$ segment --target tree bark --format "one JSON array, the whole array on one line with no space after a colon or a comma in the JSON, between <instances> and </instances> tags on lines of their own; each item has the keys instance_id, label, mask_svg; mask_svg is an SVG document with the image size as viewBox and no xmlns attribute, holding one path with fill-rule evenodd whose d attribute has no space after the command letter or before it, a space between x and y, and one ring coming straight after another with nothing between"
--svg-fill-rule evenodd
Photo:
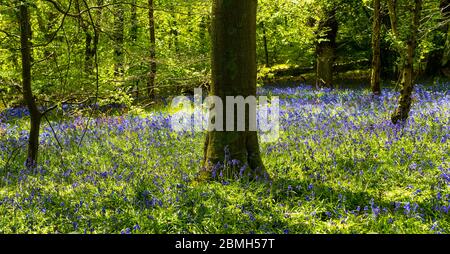
<instances>
[{"instance_id":1,"label":"tree bark","mask_svg":"<svg viewBox=\"0 0 450 254\"><path fill-rule=\"evenodd\" d=\"M372 39L373 55L372 64L371 83L371 87L373 94L377 95L381 95L381 81L380 77L381 73L381 18L380 14L381 10L380 0L374 0L374 5L373 26Z\"/></svg>"},{"instance_id":2,"label":"tree bark","mask_svg":"<svg viewBox=\"0 0 450 254\"><path fill-rule=\"evenodd\" d=\"M37 106L33 94L31 86L31 45L30 41L31 33L30 17L29 16L27 3L21 3L19 10L20 35L21 43L22 67L22 84L23 96L30 113L30 128L28 144L28 151L26 164L27 168L34 168L37 164L39 145L39 140L40 124L42 115Z\"/></svg>"},{"instance_id":3,"label":"tree bark","mask_svg":"<svg viewBox=\"0 0 450 254\"><path fill-rule=\"evenodd\" d=\"M257 0L214 0L213 7L212 36L212 79L211 94L222 99L224 110L227 106L226 97L230 96L234 97L241 96L245 98L249 96L256 96L256 16ZM246 168L243 174L258 179L268 178L261 158L257 132L249 131L249 115L257 112L250 112L251 109L246 109L246 126L245 131L238 132L235 125L235 131L212 131L208 132L205 143L204 156L204 164L201 171L202 175L208 178L214 178L220 175L221 171L229 177L239 175L242 168ZM239 166L232 167L228 166L232 160L237 161ZM223 125L226 126L227 111L223 113ZM234 120L236 126L236 114L234 114Z\"/></svg>"},{"instance_id":4,"label":"tree bark","mask_svg":"<svg viewBox=\"0 0 450 254\"><path fill-rule=\"evenodd\" d=\"M417 44L417 37L418 31L420 24L420 19L422 7L422 0L414 0L414 11L413 11L410 29L410 35L407 42L406 62L403 68L402 74L401 87L402 87L401 94L399 101L399 105L392 117L392 121L395 125L399 122L403 122L407 120L411 108L412 100L412 93L414 86L414 62L415 52Z\"/></svg>"},{"instance_id":5,"label":"tree bark","mask_svg":"<svg viewBox=\"0 0 450 254\"><path fill-rule=\"evenodd\" d=\"M124 39L124 9L122 4L120 4L118 0L116 0L117 5L116 6L116 11L114 19L114 42L115 40L114 53L115 62L114 69L114 74L116 77L123 76L124 71L123 66L124 68L124 59L123 55Z\"/></svg>"},{"instance_id":6,"label":"tree bark","mask_svg":"<svg viewBox=\"0 0 450 254\"><path fill-rule=\"evenodd\" d=\"M147 93L149 97L149 98L154 99L156 94L155 87L155 81L157 72L156 57L156 43L155 30L154 9L154 5L153 0L148 0L149 10L148 15L149 19L149 23L150 45L150 61L149 76L147 88Z\"/></svg>"},{"instance_id":7,"label":"tree bark","mask_svg":"<svg viewBox=\"0 0 450 254\"><path fill-rule=\"evenodd\" d=\"M332 7L330 10L326 10L324 18L320 21L319 26L319 32L318 43L316 49L317 58L316 67L317 68L316 75L316 87L324 87L333 88L333 66L335 59L336 40L338 29L338 23L336 19L336 8Z\"/></svg>"},{"instance_id":8,"label":"tree bark","mask_svg":"<svg viewBox=\"0 0 450 254\"><path fill-rule=\"evenodd\" d=\"M390 17L391 29L395 37L398 37L398 22L396 13L397 5L397 1L395 0L387 0L389 16Z\"/></svg>"}]
</instances>

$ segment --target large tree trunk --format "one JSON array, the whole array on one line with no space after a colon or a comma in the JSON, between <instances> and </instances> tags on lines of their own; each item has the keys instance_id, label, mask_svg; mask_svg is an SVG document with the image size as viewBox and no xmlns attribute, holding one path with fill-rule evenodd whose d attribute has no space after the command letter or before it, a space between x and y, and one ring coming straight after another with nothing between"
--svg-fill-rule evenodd
<instances>
[{"instance_id":1,"label":"large tree trunk","mask_svg":"<svg viewBox=\"0 0 450 254\"><path fill-rule=\"evenodd\" d=\"M124 9L122 5L123 4L120 4L118 0L116 0L117 5L116 6L116 10L114 20L114 39L115 43L114 48L114 74L116 77L119 76L123 76L124 68L123 70L124 60L123 54L124 40Z\"/></svg>"},{"instance_id":2,"label":"large tree trunk","mask_svg":"<svg viewBox=\"0 0 450 254\"><path fill-rule=\"evenodd\" d=\"M149 10L148 14L149 18L149 23L150 45L150 66L148 83L147 88L147 93L150 99L156 98L155 97L155 81L157 69L156 60L156 43L155 30L154 11L154 7L153 0L148 0Z\"/></svg>"},{"instance_id":3,"label":"large tree trunk","mask_svg":"<svg viewBox=\"0 0 450 254\"><path fill-rule=\"evenodd\" d=\"M22 66L22 82L23 96L30 113L30 128L28 144L28 152L26 164L27 168L33 168L36 166L38 157L40 125L42 115L37 106L32 92L31 83L31 45L30 41L31 29L27 3L22 3L19 8L19 14L20 32L21 44Z\"/></svg>"},{"instance_id":4,"label":"large tree trunk","mask_svg":"<svg viewBox=\"0 0 450 254\"><path fill-rule=\"evenodd\" d=\"M380 78L381 72L381 18L380 13L381 9L380 0L374 0L374 8L373 23L372 40L373 54L372 65L371 82L371 86L372 92L376 95L381 95L381 82Z\"/></svg>"},{"instance_id":5,"label":"large tree trunk","mask_svg":"<svg viewBox=\"0 0 450 254\"><path fill-rule=\"evenodd\" d=\"M241 96L245 98L249 96L256 96L256 14L257 0L215 0L213 4L212 39L212 81L211 94L222 99L225 108L227 108L226 96L234 97ZM205 142L203 175L209 178L220 175L219 171L224 170L227 176L239 175L241 168L246 167L244 174L253 178L261 179L268 176L260 156L260 152L257 132L249 131L250 119L257 112L250 112L253 107L247 107L245 120L246 124L245 131L237 131L236 120L236 114L234 114L234 131L209 131ZM225 166L233 160L238 161L239 166L231 167ZM226 126L227 111L223 113L223 125Z\"/></svg>"},{"instance_id":6,"label":"large tree trunk","mask_svg":"<svg viewBox=\"0 0 450 254\"><path fill-rule=\"evenodd\" d=\"M333 67L335 59L336 39L337 34L338 30L338 23L336 19L336 9L337 8L333 7L326 11L324 18L320 21L319 26L319 33L318 42L316 50L317 58L316 66L317 70L316 75L316 87L326 87L333 88Z\"/></svg>"},{"instance_id":7,"label":"large tree trunk","mask_svg":"<svg viewBox=\"0 0 450 254\"><path fill-rule=\"evenodd\" d=\"M392 122L395 124L406 121L409 115L410 110L412 102L412 93L414 86L414 62L415 52L417 44L417 37L418 31L420 24L420 20L422 5L422 0L414 0L414 10L412 16L411 26L410 29L411 32L407 42L407 48L405 65L404 65L402 73L401 88L402 86L401 95L399 101L399 105L392 117Z\"/></svg>"}]
</instances>

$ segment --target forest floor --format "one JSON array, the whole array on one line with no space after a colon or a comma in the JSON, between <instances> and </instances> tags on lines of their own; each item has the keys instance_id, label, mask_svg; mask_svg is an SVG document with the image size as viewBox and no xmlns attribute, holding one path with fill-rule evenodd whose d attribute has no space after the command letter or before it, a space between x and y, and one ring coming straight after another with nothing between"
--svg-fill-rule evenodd
<instances>
[{"instance_id":1,"label":"forest floor","mask_svg":"<svg viewBox=\"0 0 450 254\"><path fill-rule=\"evenodd\" d=\"M90 127L81 141L88 117L72 117L52 118L52 126L57 136L57 142L49 125L45 123L41 136L40 166L34 171L25 170L24 164L27 118L13 109L0 114L0 233L285 233L450 233L450 97L448 84L430 86L418 86L414 94L414 104L410 118L405 125L392 125L389 119L396 104L397 93L387 88L379 98L373 98L367 89L314 90L308 87L260 88L258 93L281 97L281 136L276 142L262 143L262 158L273 179L272 183L254 183L244 179L226 180L200 184L193 181L201 164L204 132L177 133L172 131L169 124L169 110L147 111L136 109L119 116L99 116L90 120Z\"/></svg>"}]
</instances>

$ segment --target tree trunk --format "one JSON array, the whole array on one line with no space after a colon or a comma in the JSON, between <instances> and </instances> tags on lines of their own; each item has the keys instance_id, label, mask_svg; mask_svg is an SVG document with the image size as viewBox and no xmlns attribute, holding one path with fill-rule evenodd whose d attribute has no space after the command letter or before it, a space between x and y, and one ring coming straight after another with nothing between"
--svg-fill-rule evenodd
<instances>
[{"instance_id":1,"label":"tree trunk","mask_svg":"<svg viewBox=\"0 0 450 254\"><path fill-rule=\"evenodd\" d=\"M256 14L257 0L215 0L213 4L212 39L212 79L211 94L222 99L224 110L227 106L226 97L230 96L234 97L241 96L245 98L249 96L256 96ZM204 164L201 172L203 177L212 178L218 177L223 169L226 176L235 176L240 174L240 169L245 168L244 174L253 178L260 179L268 177L261 159L257 132L249 131L250 115L254 116L254 112L250 112L252 107L248 107L245 118L246 124L245 131L237 131L236 120L236 114L234 114L234 131L212 131L208 132L205 143L204 156ZM233 160L240 166L230 167L226 166ZM223 125L226 126L227 112L223 112Z\"/></svg>"},{"instance_id":2,"label":"tree trunk","mask_svg":"<svg viewBox=\"0 0 450 254\"><path fill-rule=\"evenodd\" d=\"M124 62L123 52L124 42L124 9L122 5L116 0L117 5L116 6L116 11L114 19L114 39L115 43L114 52L115 63L114 68L114 74L116 77L123 76L123 72L124 72L123 68Z\"/></svg>"},{"instance_id":3,"label":"tree trunk","mask_svg":"<svg viewBox=\"0 0 450 254\"><path fill-rule=\"evenodd\" d=\"M411 32L409 37L407 43L406 61L402 73L402 78L401 85L402 89L399 101L399 105L392 117L392 122L395 124L406 121L409 115L410 110L412 102L412 93L414 86L414 62L415 52L417 44L417 37L418 31L420 24L420 20L422 5L422 0L414 0L414 10L412 16L411 26L410 29Z\"/></svg>"},{"instance_id":4,"label":"tree trunk","mask_svg":"<svg viewBox=\"0 0 450 254\"><path fill-rule=\"evenodd\" d=\"M131 22L130 37L133 43L136 42L137 38L138 29L137 10L137 5L136 7L137 1L138 0L134 0L132 1L131 10Z\"/></svg>"},{"instance_id":5,"label":"tree trunk","mask_svg":"<svg viewBox=\"0 0 450 254\"><path fill-rule=\"evenodd\" d=\"M175 51L177 54L179 51L179 40L178 36L179 34L177 20L176 15L173 13L174 9L175 8L171 7L172 12L171 14L171 18L172 22L170 26L170 33L172 37L172 40Z\"/></svg>"},{"instance_id":6,"label":"tree trunk","mask_svg":"<svg viewBox=\"0 0 450 254\"><path fill-rule=\"evenodd\" d=\"M317 70L316 75L316 87L326 87L333 88L333 67L335 59L336 39L337 34L338 30L338 23L336 19L336 8L330 8L332 9L326 11L324 18L320 21L319 26L319 33L318 42L316 50L317 58L316 66Z\"/></svg>"},{"instance_id":7,"label":"tree trunk","mask_svg":"<svg viewBox=\"0 0 450 254\"><path fill-rule=\"evenodd\" d=\"M155 80L157 71L156 58L156 43L155 30L154 11L154 7L153 0L148 0L149 10L148 14L149 16L149 23L150 45L150 63L149 78L147 88L147 93L149 97L149 98L154 99L155 97Z\"/></svg>"},{"instance_id":8,"label":"tree trunk","mask_svg":"<svg viewBox=\"0 0 450 254\"><path fill-rule=\"evenodd\" d=\"M374 5L373 26L372 39L373 55L372 64L371 83L371 87L373 94L377 95L381 95L381 82L380 80L381 70L381 20L380 13L381 9L380 0L374 0Z\"/></svg>"},{"instance_id":9,"label":"tree trunk","mask_svg":"<svg viewBox=\"0 0 450 254\"><path fill-rule=\"evenodd\" d=\"M450 26L447 22L446 24L443 28L446 34L445 43L442 56L440 70L441 68L442 73L448 76L449 76L450 70ZM448 21L450 18L450 0L441 0L440 5L441 12L442 18L443 20Z\"/></svg>"},{"instance_id":10,"label":"tree trunk","mask_svg":"<svg viewBox=\"0 0 450 254\"><path fill-rule=\"evenodd\" d=\"M398 37L398 24L396 12L397 1L395 0L387 0L388 6L389 18L390 16L391 29L395 37Z\"/></svg>"},{"instance_id":11,"label":"tree trunk","mask_svg":"<svg viewBox=\"0 0 450 254\"><path fill-rule=\"evenodd\" d=\"M427 58L427 63L425 73L429 77L441 74L442 70L445 74L445 69L449 67L448 62L448 52L446 58L445 55L448 51L448 35L449 29L448 20L450 13L450 0L440 0L440 7L441 17L440 22L445 25L440 26L437 33L434 33L433 39L433 43L438 49L433 50Z\"/></svg>"},{"instance_id":12,"label":"tree trunk","mask_svg":"<svg viewBox=\"0 0 450 254\"><path fill-rule=\"evenodd\" d=\"M95 56L97 52L99 40L99 34L98 32L100 28L100 24L102 9L98 8L95 12L97 17L96 16L95 27L92 28L94 32L90 29L90 25L92 25L90 21L86 21L82 16L83 15L78 16L79 25L83 31L85 35L85 56L84 71L87 75L91 75L95 69L94 62ZM79 0L75 0L75 8L79 14L82 11L80 5ZM103 0L97 0L97 5L99 6L103 5ZM89 6L85 6L86 8L90 8Z\"/></svg>"},{"instance_id":13,"label":"tree trunk","mask_svg":"<svg viewBox=\"0 0 450 254\"><path fill-rule=\"evenodd\" d=\"M27 168L34 168L37 164L39 145L39 140L40 124L42 115L37 106L32 92L31 83L31 45L30 41L31 29L27 3L21 3L19 10L20 35L21 43L22 67L22 82L23 96L30 113L30 128L28 144L28 152L26 164Z\"/></svg>"},{"instance_id":14,"label":"tree trunk","mask_svg":"<svg viewBox=\"0 0 450 254\"><path fill-rule=\"evenodd\" d=\"M92 74L93 67L94 67L93 61L95 56L95 52L94 47L92 41L93 40L91 32L90 32L87 27L85 30L85 73L89 75Z\"/></svg>"},{"instance_id":15,"label":"tree trunk","mask_svg":"<svg viewBox=\"0 0 450 254\"><path fill-rule=\"evenodd\" d=\"M266 33L265 24L266 23L262 22L261 23L263 34L263 43L264 47L265 57L266 66L269 67L270 67L269 58L268 46L267 41L267 37Z\"/></svg>"},{"instance_id":16,"label":"tree trunk","mask_svg":"<svg viewBox=\"0 0 450 254\"><path fill-rule=\"evenodd\" d=\"M207 34L209 33L209 29L210 23L209 17L203 16L202 15L199 26L199 39L201 51L199 51L203 54L207 53L208 51L208 49L207 44L210 42L206 41L210 38L207 38Z\"/></svg>"}]
</instances>

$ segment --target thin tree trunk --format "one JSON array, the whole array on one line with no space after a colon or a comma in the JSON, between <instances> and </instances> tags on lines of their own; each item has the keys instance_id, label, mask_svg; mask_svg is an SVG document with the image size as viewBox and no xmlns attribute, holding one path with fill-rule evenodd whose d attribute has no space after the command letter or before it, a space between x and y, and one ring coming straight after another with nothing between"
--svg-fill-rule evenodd
<instances>
[{"instance_id":1,"label":"thin tree trunk","mask_svg":"<svg viewBox=\"0 0 450 254\"><path fill-rule=\"evenodd\" d=\"M261 22L263 34L263 40L265 56L266 66L269 67L270 67L269 58L268 46L267 39L266 31L265 27L265 23L263 22Z\"/></svg>"},{"instance_id":2,"label":"thin tree trunk","mask_svg":"<svg viewBox=\"0 0 450 254\"><path fill-rule=\"evenodd\" d=\"M336 7L326 11L325 16L320 22L319 27L319 36L316 50L317 58L316 68L317 66L316 77L316 87L326 87L333 88L333 67L335 59L336 40L338 29L338 23L336 19Z\"/></svg>"},{"instance_id":3,"label":"thin tree trunk","mask_svg":"<svg viewBox=\"0 0 450 254\"><path fill-rule=\"evenodd\" d=\"M415 52L417 44L417 37L418 31L420 24L420 19L422 7L422 0L414 0L414 10L412 15L411 26L411 33L408 39L407 43L406 62L403 69L402 74L402 78L401 85L402 89L399 101L399 105L392 117L392 121L395 125L399 122L403 122L407 120L411 108L412 100L412 93L414 86L414 62Z\"/></svg>"},{"instance_id":4,"label":"thin tree trunk","mask_svg":"<svg viewBox=\"0 0 450 254\"><path fill-rule=\"evenodd\" d=\"M207 53L207 45L208 41L207 40L207 36L209 24L210 23L207 17L203 16L202 15L199 26L199 39L201 51L202 54Z\"/></svg>"},{"instance_id":5,"label":"thin tree trunk","mask_svg":"<svg viewBox=\"0 0 450 254\"><path fill-rule=\"evenodd\" d=\"M91 28L95 31L90 30L91 23L87 21L80 15L78 18L79 25L83 31L85 35L85 53L84 72L88 75L92 75L94 68L94 59L97 52L99 40L99 34L98 32L100 28L100 23L102 12L102 8L97 8L94 13L96 13L95 27ZM81 11L79 0L75 0L75 8L79 14ZM103 6L103 0L97 0L97 6ZM88 5L84 7L89 8Z\"/></svg>"},{"instance_id":6,"label":"thin tree trunk","mask_svg":"<svg viewBox=\"0 0 450 254\"><path fill-rule=\"evenodd\" d=\"M398 37L398 22L396 13L397 5L397 1L395 0L387 0L389 16L390 17L391 29L395 37Z\"/></svg>"},{"instance_id":7,"label":"thin tree trunk","mask_svg":"<svg viewBox=\"0 0 450 254\"><path fill-rule=\"evenodd\" d=\"M227 107L226 96L241 96L245 98L249 96L256 96L256 14L257 0L244 1L240 0L214 0L213 7L212 36L212 79L211 94L222 99L225 108ZM204 156L204 164L201 175L208 178L221 175L218 171L225 170L228 176L239 174L239 169L246 165L245 175L249 174L255 178L268 177L261 159L257 133L249 130L250 115L255 114L248 109L246 113L246 126L245 131L236 131L236 114L234 114L235 131L214 131L208 132L205 143ZM231 169L224 165L233 160L238 161L239 166ZM223 125L226 126L227 112L223 112ZM221 164L222 169L216 167Z\"/></svg>"},{"instance_id":8,"label":"thin tree trunk","mask_svg":"<svg viewBox=\"0 0 450 254\"><path fill-rule=\"evenodd\" d=\"M85 55L84 70L85 74L90 75L92 74L93 66L93 61L94 57L92 44L92 35L88 25L85 22L85 21L81 15L79 16L78 17L78 22L85 35ZM75 0L74 5L75 3L75 8L79 14L81 12L81 8L79 0Z\"/></svg>"},{"instance_id":9,"label":"thin tree trunk","mask_svg":"<svg viewBox=\"0 0 450 254\"><path fill-rule=\"evenodd\" d=\"M171 25L171 30L170 32L172 36L173 40L173 44L175 48L175 52L178 53L179 51L179 40L178 35L179 35L177 19L175 14L173 13L172 12L171 17L173 21L173 22ZM172 9L173 11L173 6Z\"/></svg>"},{"instance_id":10,"label":"thin tree trunk","mask_svg":"<svg viewBox=\"0 0 450 254\"><path fill-rule=\"evenodd\" d=\"M132 2L131 9L131 22L130 37L132 41L132 42L136 42L137 38L138 28L137 11L137 7L136 6L137 0L133 0Z\"/></svg>"},{"instance_id":11,"label":"thin tree trunk","mask_svg":"<svg viewBox=\"0 0 450 254\"><path fill-rule=\"evenodd\" d=\"M85 30L85 73L89 75L92 74L93 66L93 62L95 54L94 48L92 42L93 39L92 36L91 32L90 32L87 27Z\"/></svg>"},{"instance_id":12,"label":"thin tree trunk","mask_svg":"<svg viewBox=\"0 0 450 254\"><path fill-rule=\"evenodd\" d=\"M114 38L115 42L114 53L115 61L114 70L114 74L116 77L119 76L123 76L124 59L123 55L124 39L124 9L122 5L116 0L117 5L116 6L116 11L114 19Z\"/></svg>"},{"instance_id":13,"label":"thin tree trunk","mask_svg":"<svg viewBox=\"0 0 450 254\"><path fill-rule=\"evenodd\" d=\"M443 30L445 30L446 35L446 39L443 51L443 55L440 64L441 62L441 70L445 75L450 76L450 26L448 23L444 26ZM440 5L441 13L443 22L449 20L450 18L450 0L441 0Z\"/></svg>"},{"instance_id":14,"label":"thin tree trunk","mask_svg":"<svg viewBox=\"0 0 450 254\"><path fill-rule=\"evenodd\" d=\"M23 96L30 113L30 128L28 144L28 152L26 164L27 168L34 168L37 164L39 145L39 140L40 124L42 115L37 106L32 92L31 83L31 46L30 39L31 32L30 19L28 11L28 6L26 3L22 3L19 8L19 14L20 32L21 44L22 66L22 76Z\"/></svg>"},{"instance_id":15,"label":"thin tree trunk","mask_svg":"<svg viewBox=\"0 0 450 254\"><path fill-rule=\"evenodd\" d=\"M371 87L373 94L377 95L381 95L381 81L380 79L381 71L381 20L380 13L381 9L380 0L374 0L374 5L373 26L372 39L373 55L372 64L371 83Z\"/></svg>"},{"instance_id":16,"label":"thin tree trunk","mask_svg":"<svg viewBox=\"0 0 450 254\"><path fill-rule=\"evenodd\" d=\"M148 0L149 10L148 14L149 18L149 23L150 45L150 65L149 78L147 88L147 93L149 97L149 98L154 99L156 94L155 87L155 81L157 72L156 57L156 43L155 30L154 9L154 5L153 0Z\"/></svg>"},{"instance_id":17,"label":"thin tree trunk","mask_svg":"<svg viewBox=\"0 0 450 254\"><path fill-rule=\"evenodd\" d=\"M445 74L445 69L449 67L448 62L448 57L449 56L445 57L446 51L448 52L448 36L449 28L448 21L450 13L450 0L440 0L440 9L441 17L440 22L445 25L441 25L437 31L440 33L434 33L433 42L438 47L429 54L427 61L425 72L426 76L433 76L441 74L442 70Z\"/></svg>"}]
</instances>

